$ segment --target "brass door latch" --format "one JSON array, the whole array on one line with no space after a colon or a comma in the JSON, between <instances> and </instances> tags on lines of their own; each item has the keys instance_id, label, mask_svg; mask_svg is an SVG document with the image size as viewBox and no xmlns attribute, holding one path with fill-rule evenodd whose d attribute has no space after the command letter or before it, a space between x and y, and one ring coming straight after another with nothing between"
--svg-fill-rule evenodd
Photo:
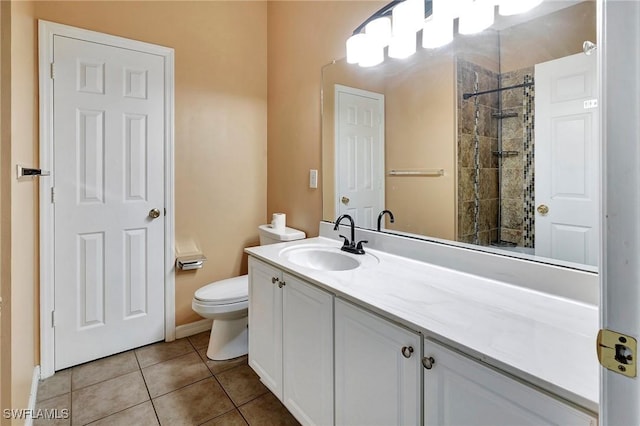
<instances>
[{"instance_id":1,"label":"brass door latch","mask_svg":"<svg viewBox=\"0 0 640 426\"><path fill-rule=\"evenodd\" d=\"M606 368L629 377L636 377L637 371L636 363L637 351L637 341L635 338L605 329L601 329L598 334L597 339L597 353L600 364Z\"/></svg>"}]
</instances>

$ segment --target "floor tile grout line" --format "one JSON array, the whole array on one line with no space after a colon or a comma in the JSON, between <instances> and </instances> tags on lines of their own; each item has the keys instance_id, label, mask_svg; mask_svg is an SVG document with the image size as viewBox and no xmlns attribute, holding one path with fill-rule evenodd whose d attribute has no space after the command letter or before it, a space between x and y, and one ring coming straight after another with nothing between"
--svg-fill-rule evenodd
<instances>
[{"instance_id":1,"label":"floor tile grout line","mask_svg":"<svg viewBox=\"0 0 640 426\"><path fill-rule=\"evenodd\" d=\"M71 367L71 372L70 385L71 393L80 390L88 388L88 387L114 379L136 371L136 370L127 371L123 373L120 373L115 376L89 384L89 385L82 386L75 389L73 385L73 370L78 367L90 364L90 363L106 359L129 352L133 352L134 357L139 368L139 363L137 362L137 358L135 355L135 349L131 349L131 350L123 352L99 359L75 366Z\"/></svg>"},{"instance_id":2,"label":"floor tile grout line","mask_svg":"<svg viewBox=\"0 0 640 426\"><path fill-rule=\"evenodd\" d=\"M169 358L154 362L152 364L146 365L144 367L141 365L139 359L138 362L141 369L150 367L167 361L172 360L181 356L187 355L191 352L187 352L179 354L178 354ZM160 343L165 343L163 342L156 342L156 343L146 346L151 346ZM197 354L197 349L194 348L193 345L190 345L195 351ZM141 348L137 348L133 350L136 351ZM137 351L136 353L136 358L137 356ZM178 340L174 340L174 342L176 341Z\"/></svg>"},{"instance_id":3,"label":"floor tile grout line","mask_svg":"<svg viewBox=\"0 0 640 426\"><path fill-rule=\"evenodd\" d=\"M161 424L160 421L159 416L156 409L155 404L153 404L153 399L151 396L150 392L149 387L147 384L146 379L142 370L137 354L134 349L134 355L135 355L139 370L148 395L149 397L149 401L151 404L151 406L159 425Z\"/></svg>"},{"instance_id":4,"label":"floor tile grout line","mask_svg":"<svg viewBox=\"0 0 640 426\"><path fill-rule=\"evenodd\" d=\"M238 409L234 406L233 408L223 413L217 415L211 418L209 418L197 424L200 426L215 419L219 418L233 411L237 410Z\"/></svg>"},{"instance_id":5,"label":"floor tile grout line","mask_svg":"<svg viewBox=\"0 0 640 426\"><path fill-rule=\"evenodd\" d=\"M53 399L61 397L67 395L69 395L70 400L71 398L71 391L67 392L65 392L43 400L38 400L36 401L36 405L40 405L41 404L49 401Z\"/></svg>"},{"instance_id":6,"label":"floor tile grout line","mask_svg":"<svg viewBox=\"0 0 640 426\"><path fill-rule=\"evenodd\" d=\"M200 379L197 380L193 382L180 387L164 393L154 397L151 397L151 400L157 399L177 391L183 389L187 387L214 377L215 376L211 376Z\"/></svg>"},{"instance_id":7,"label":"floor tile grout line","mask_svg":"<svg viewBox=\"0 0 640 426\"><path fill-rule=\"evenodd\" d=\"M91 421L91 422L83 424L82 426L86 426L101 420L103 420L114 415L121 413L127 410L141 405L147 402L150 402L150 400L147 400L134 405L123 409L112 413L110 414Z\"/></svg>"}]
</instances>

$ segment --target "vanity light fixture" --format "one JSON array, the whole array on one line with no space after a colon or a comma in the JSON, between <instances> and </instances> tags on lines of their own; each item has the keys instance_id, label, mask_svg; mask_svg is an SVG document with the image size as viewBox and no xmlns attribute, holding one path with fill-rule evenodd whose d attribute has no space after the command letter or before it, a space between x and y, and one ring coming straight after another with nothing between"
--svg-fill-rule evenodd
<instances>
[{"instance_id":1,"label":"vanity light fixture","mask_svg":"<svg viewBox=\"0 0 640 426\"><path fill-rule=\"evenodd\" d=\"M432 0L432 14L424 21L424 25L422 31L422 48L436 48L441 47L451 42L454 36L453 27L453 22L455 17L454 7L454 3L449 0Z\"/></svg>"},{"instance_id":2,"label":"vanity light fixture","mask_svg":"<svg viewBox=\"0 0 640 426\"><path fill-rule=\"evenodd\" d=\"M373 20L366 24L365 29L365 34L370 37L371 42L379 45L383 47L387 46L391 38L392 32L391 19L388 17L381 17Z\"/></svg>"},{"instance_id":3,"label":"vanity light fixture","mask_svg":"<svg viewBox=\"0 0 640 426\"><path fill-rule=\"evenodd\" d=\"M388 46L388 56L392 58L406 58L416 52L416 34L422 30L422 47L427 48L439 48L453 41L454 20L458 18L458 33L463 34L473 34L483 31L494 23L496 4L501 15L511 15L525 12L541 4L544 0L393 0L372 15L353 31L353 35L346 41L347 62L352 64L356 63L364 67L374 66L384 61L384 49Z\"/></svg>"},{"instance_id":4,"label":"vanity light fixture","mask_svg":"<svg viewBox=\"0 0 640 426\"><path fill-rule=\"evenodd\" d=\"M492 0L475 0L463 11L459 17L458 24L458 33L466 35L478 33L490 27L494 22L494 18L495 2Z\"/></svg>"}]
</instances>

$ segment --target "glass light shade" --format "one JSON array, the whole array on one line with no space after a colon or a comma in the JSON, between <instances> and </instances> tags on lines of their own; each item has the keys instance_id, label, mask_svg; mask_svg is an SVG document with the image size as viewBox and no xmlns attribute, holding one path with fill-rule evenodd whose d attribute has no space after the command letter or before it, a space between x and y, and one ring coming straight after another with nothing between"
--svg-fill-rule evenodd
<instances>
[{"instance_id":1,"label":"glass light shade","mask_svg":"<svg viewBox=\"0 0 640 426\"><path fill-rule=\"evenodd\" d=\"M347 40L346 43L346 54L347 62L353 64L359 62L362 56L364 45L366 41L366 37L364 33L361 33L350 36Z\"/></svg>"},{"instance_id":2,"label":"glass light shade","mask_svg":"<svg viewBox=\"0 0 640 426\"><path fill-rule=\"evenodd\" d=\"M541 4L544 0L501 0L499 3L499 14L504 16L508 16L523 13L528 11L532 9Z\"/></svg>"},{"instance_id":3,"label":"glass light shade","mask_svg":"<svg viewBox=\"0 0 640 426\"><path fill-rule=\"evenodd\" d=\"M459 18L458 27L458 32L461 34L474 34L482 31L491 26L494 21L494 2L489 0L476 0L463 11Z\"/></svg>"},{"instance_id":4,"label":"glass light shade","mask_svg":"<svg viewBox=\"0 0 640 426\"><path fill-rule=\"evenodd\" d=\"M404 34L395 35L392 37L389 46L388 54L390 58L402 59L407 58L416 52L416 33L414 32L402 33Z\"/></svg>"},{"instance_id":5,"label":"glass light shade","mask_svg":"<svg viewBox=\"0 0 640 426\"><path fill-rule=\"evenodd\" d=\"M432 15L430 19L426 20L423 28L422 37L422 46L425 48L436 48L441 47L451 42L454 36L453 31L453 19L449 17L436 16Z\"/></svg>"},{"instance_id":6,"label":"glass light shade","mask_svg":"<svg viewBox=\"0 0 640 426\"><path fill-rule=\"evenodd\" d=\"M410 32L416 32L423 28L422 27L424 22L425 15L424 0L405 0L405 1L395 6L392 11L393 31L394 36Z\"/></svg>"},{"instance_id":7,"label":"glass light shade","mask_svg":"<svg viewBox=\"0 0 640 426\"><path fill-rule=\"evenodd\" d=\"M371 67L379 64L384 61L384 47L376 42L372 39L366 36L362 45L362 51L358 64L363 67Z\"/></svg>"},{"instance_id":8,"label":"glass light shade","mask_svg":"<svg viewBox=\"0 0 640 426\"><path fill-rule=\"evenodd\" d=\"M433 0L432 5L432 16L448 16L453 19L459 17L473 2L473 0Z\"/></svg>"},{"instance_id":9,"label":"glass light shade","mask_svg":"<svg viewBox=\"0 0 640 426\"><path fill-rule=\"evenodd\" d=\"M374 20L368 23L365 27L365 31L366 35L376 43L384 47L388 45L391 37L391 19L387 17L382 17Z\"/></svg>"}]
</instances>

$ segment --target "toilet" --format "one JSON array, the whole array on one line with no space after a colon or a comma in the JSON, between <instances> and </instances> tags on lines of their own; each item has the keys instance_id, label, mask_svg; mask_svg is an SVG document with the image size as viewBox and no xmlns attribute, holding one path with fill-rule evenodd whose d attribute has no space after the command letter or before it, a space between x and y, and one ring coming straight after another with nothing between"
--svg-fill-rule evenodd
<instances>
[{"instance_id":1,"label":"toilet","mask_svg":"<svg viewBox=\"0 0 640 426\"><path fill-rule=\"evenodd\" d=\"M207 284L195 292L192 302L192 309L202 317L213 320L207 353L208 358L214 360L227 360L248 354L248 274ZM260 245L264 245L303 239L307 236L303 232L286 226L283 230L278 230L269 225L259 225Z\"/></svg>"}]
</instances>

